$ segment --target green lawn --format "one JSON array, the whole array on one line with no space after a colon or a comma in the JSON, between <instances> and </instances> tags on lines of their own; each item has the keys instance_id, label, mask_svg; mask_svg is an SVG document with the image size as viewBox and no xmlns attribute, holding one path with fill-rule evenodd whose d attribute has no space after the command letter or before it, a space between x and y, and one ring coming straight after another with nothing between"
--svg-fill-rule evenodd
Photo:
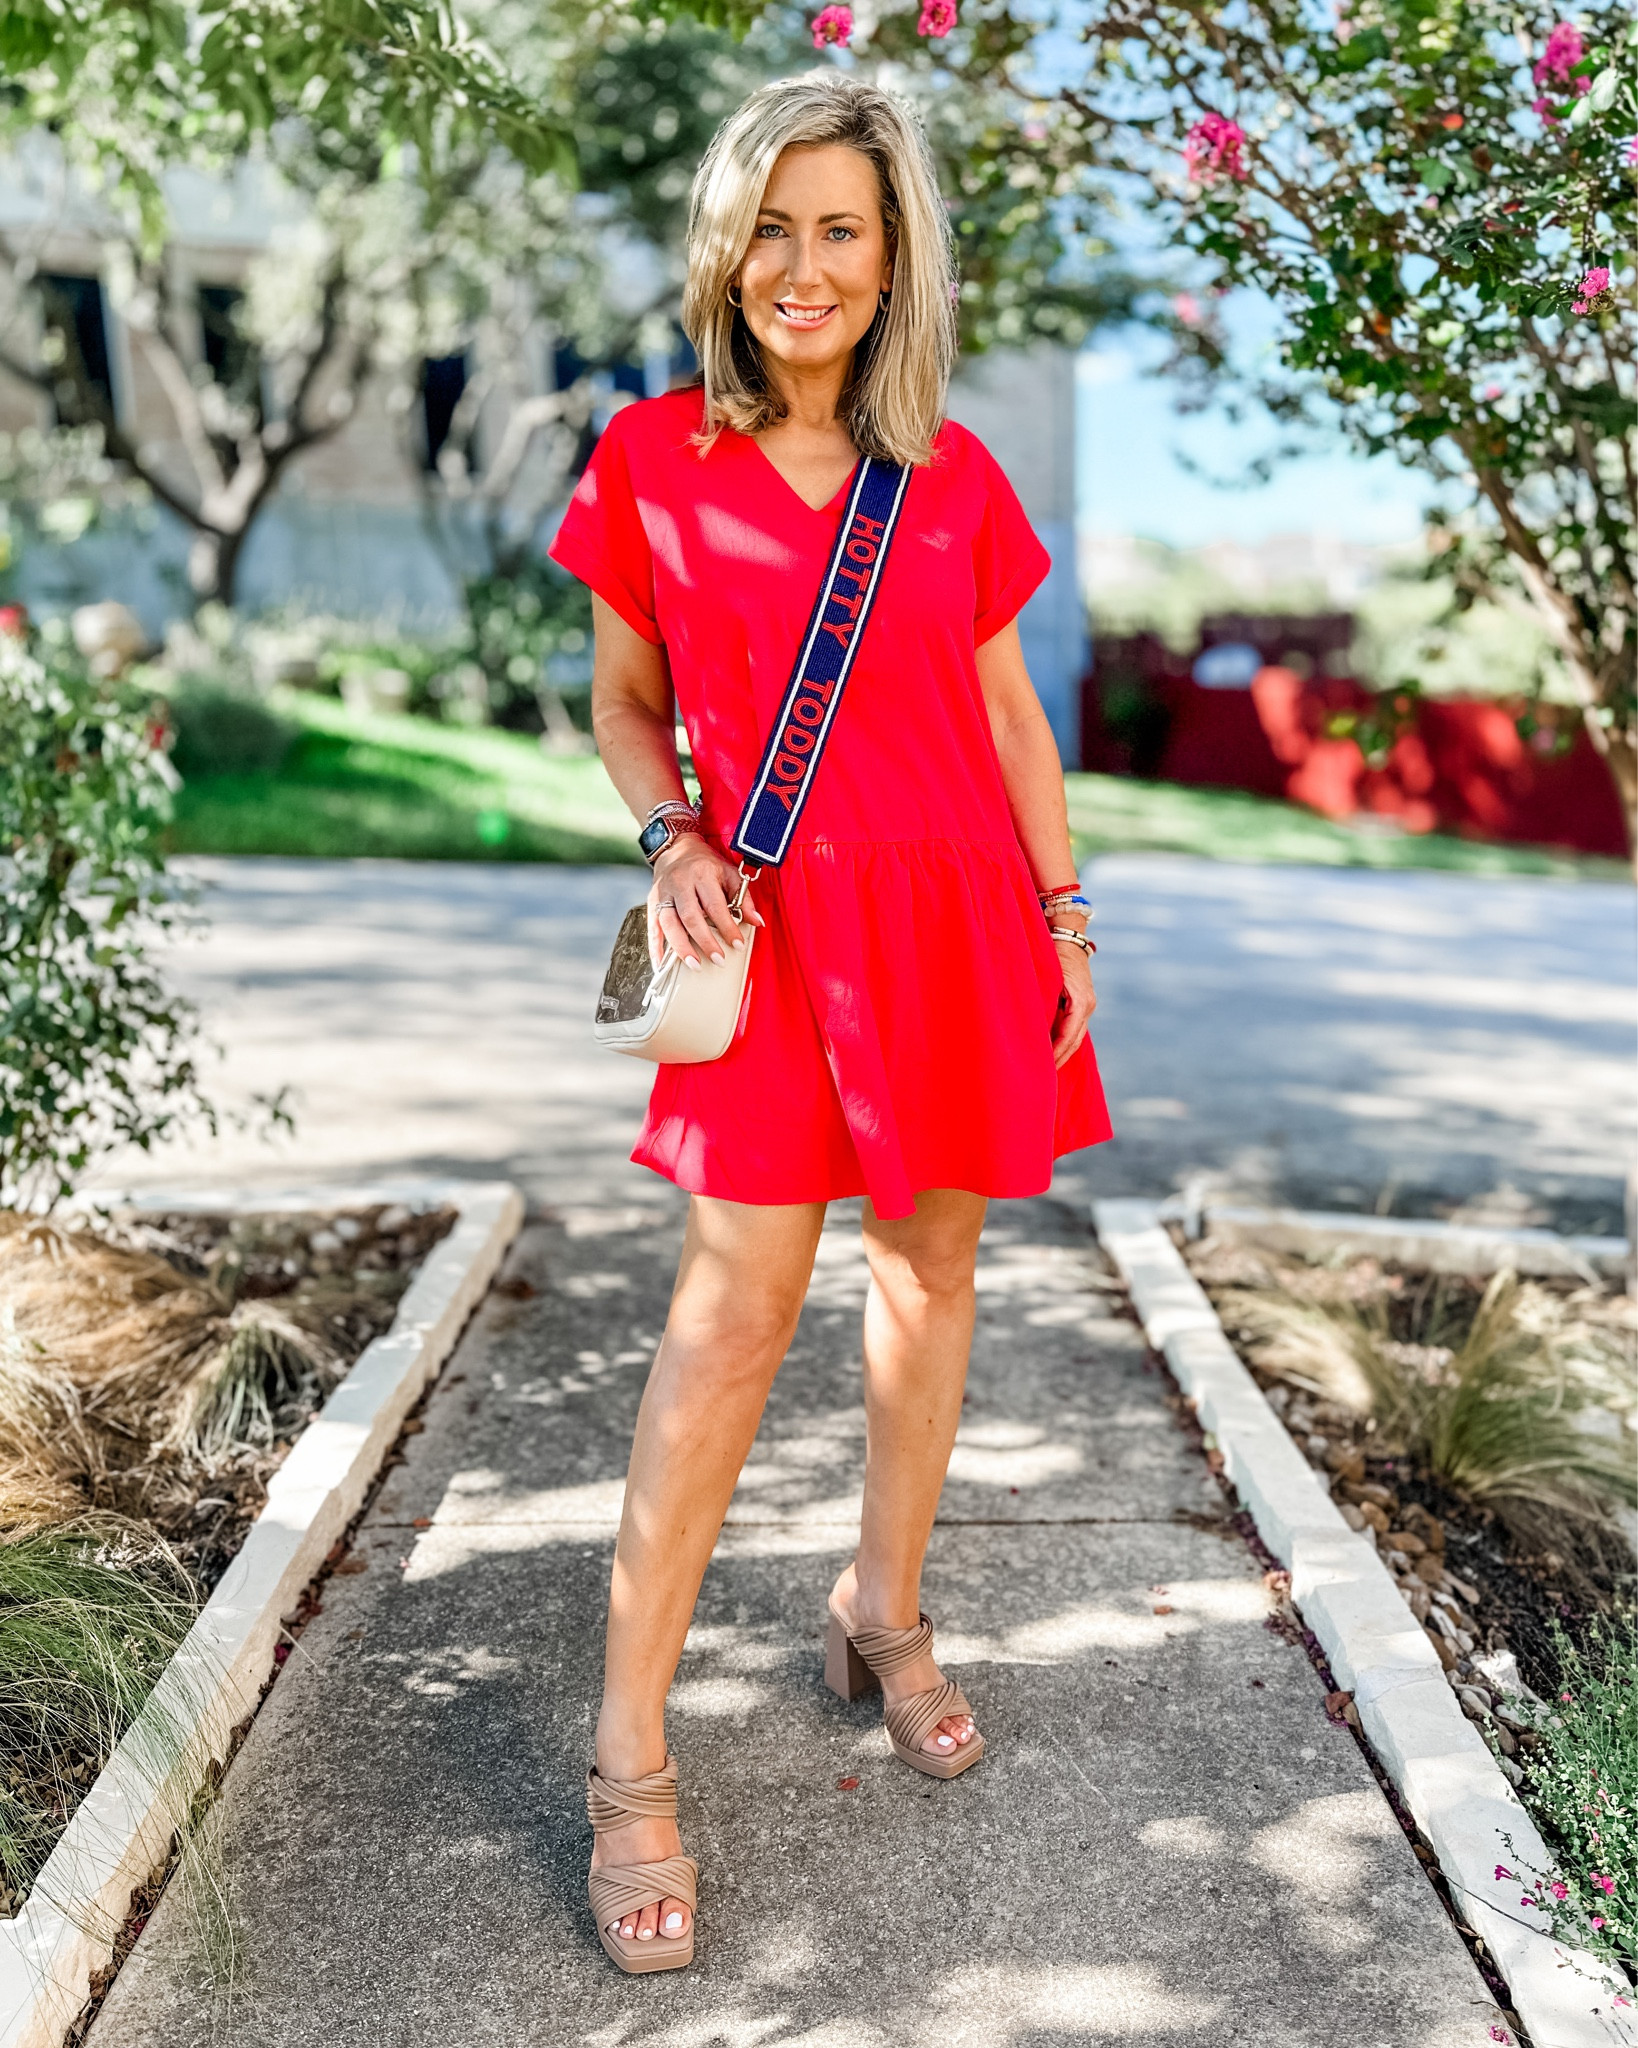
<instances>
[{"instance_id":1,"label":"green lawn","mask_svg":"<svg viewBox=\"0 0 1638 2048\"><path fill-rule=\"evenodd\" d=\"M1071 825L1079 855L1119 851L1175 851L1256 864L1287 864L1386 869L1432 869L1488 876L1538 875L1631 882L1632 872L1626 863L1546 849L1443 836L1384 832L1331 821L1300 806L1244 793L1077 773L1066 776Z\"/></svg>"},{"instance_id":2,"label":"green lawn","mask_svg":"<svg viewBox=\"0 0 1638 2048\"><path fill-rule=\"evenodd\" d=\"M300 736L276 773L192 776L177 795L170 843L177 852L338 857L367 855L419 859L640 863L632 820L595 757L548 757L531 738L501 731L462 729L419 718L354 713L335 699L291 691L275 696L276 708L300 727Z\"/></svg>"},{"instance_id":3,"label":"green lawn","mask_svg":"<svg viewBox=\"0 0 1638 2048\"><path fill-rule=\"evenodd\" d=\"M277 697L276 707L300 729L300 737L277 773L193 776L178 794L170 842L177 852L636 863L633 823L595 757L551 758L525 735L450 727L426 719L354 713L335 699L293 691ZM1433 836L1382 836L1333 823L1298 807L1243 794L1074 773L1065 779L1078 852L1171 851L1252 862L1383 868L1434 868L1477 874L1630 877L1623 863Z\"/></svg>"}]
</instances>

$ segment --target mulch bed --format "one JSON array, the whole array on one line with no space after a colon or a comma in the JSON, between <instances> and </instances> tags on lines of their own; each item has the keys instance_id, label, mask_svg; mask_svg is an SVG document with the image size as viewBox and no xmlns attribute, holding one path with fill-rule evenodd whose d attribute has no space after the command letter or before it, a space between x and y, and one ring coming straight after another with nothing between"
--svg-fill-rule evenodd
<instances>
[{"instance_id":1,"label":"mulch bed","mask_svg":"<svg viewBox=\"0 0 1638 2048\"><path fill-rule=\"evenodd\" d=\"M1382 1535L1409 1534L1413 1573L1401 1576L1401 1589L1414 1588L1415 1568L1425 1560L1432 1582L1443 1565L1447 1583L1462 1582L1457 1597L1476 1647L1453 1660L1458 1678L1470 1675L1472 1660L1511 1651L1525 1685L1544 1698L1557 1694L1561 1675L1554 1639L1555 1624L1578 1649L1587 1647L1592 1619L1633 1598L1635 1560L1632 1548L1618 1532L1583 1539L1573 1564L1551 1549L1525 1550L1488 1508L1466 1499L1401 1457L1379 1455L1350 1413L1320 1397L1300 1393L1263 1368L1238 1336L1231 1311L1224 1316L1227 1332L1297 1443L1345 1511L1350 1507ZM1400 1342L1426 1341L1430 1301L1436 1304L1446 1341L1459 1340L1481 1299L1485 1283L1447 1275L1434 1276L1363 1257L1340 1269L1340 1290L1385 1302L1391 1332ZM1208 1239L1181 1247L1193 1273L1217 1305L1234 1290L1278 1286L1301 1269L1301 1261ZM1612 1291L1607 1298L1611 1320L1632 1306ZM1538 1284L1567 1295L1581 1284L1568 1280Z\"/></svg>"},{"instance_id":2,"label":"mulch bed","mask_svg":"<svg viewBox=\"0 0 1638 2048\"><path fill-rule=\"evenodd\" d=\"M184 1458L167 1458L159 1469L142 1464L150 1447L133 1441L134 1466L108 1473L106 1497L86 1502L158 1534L180 1565L201 1604L220 1581L265 1503L269 1481L322 1404L325 1388L342 1378L370 1342L387 1331L417 1269L457 1220L452 1206L418 1210L399 1203L294 1213L123 1212L97 1222L94 1233L118 1249L155 1255L190 1281L208 1281L217 1309L229 1314L248 1302L267 1301L290 1324L317 1340L330 1364L322 1378L298 1375L274 1401L271 1432L231 1445L202 1469ZM108 1759L97 1743L27 1743L22 1752L0 1755L0 1794L41 1826L33 1867L11 1877L0 1868L0 1919L20 1911L39 1863Z\"/></svg>"},{"instance_id":3,"label":"mulch bed","mask_svg":"<svg viewBox=\"0 0 1638 2048\"><path fill-rule=\"evenodd\" d=\"M454 1225L457 1211L447 1206L422 1211L392 1204L337 1211L235 1214L134 1212L116 1219L114 1232L121 1241L157 1254L189 1277L207 1279L235 1301L268 1300L328 1344L343 1374L375 1338L390 1329L399 1301L432 1248ZM173 1548L203 1595L214 1590L265 1502L268 1482L315 1410L296 1406L278 1416L279 1434L269 1453L241 1452L230 1472L216 1471L191 1500L171 1501L148 1518Z\"/></svg>"}]
</instances>

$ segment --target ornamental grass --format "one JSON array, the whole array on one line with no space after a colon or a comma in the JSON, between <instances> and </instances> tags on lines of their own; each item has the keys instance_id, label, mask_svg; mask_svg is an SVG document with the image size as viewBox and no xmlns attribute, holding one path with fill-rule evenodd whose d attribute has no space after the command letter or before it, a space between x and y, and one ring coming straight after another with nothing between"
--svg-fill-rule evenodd
<instances>
[{"instance_id":1,"label":"ornamental grass","mask_svg":"<svg viewBox=\"0 0 1638 2048\"><path fill-rule=\"evenodd\" d=\"M282 1424L313 1407L336 1377L338 1363L327 1344L268 1300L237 1303L210 1278L191 1276L153 1252L117 1244L88 1228L75 1229L17 1214L0 1214L0 1532L44 1528L91 1509L139 1516L163 1509L169 1498L245 1450L269 1450Z\"/></svg>"},{"instance_id":2,"label":"ornamental grass","mask_svg":"<svg viewBox=\"0 0 1638 2048\"><path fill-rule=\"evenodd\" d=\"M1224 1316L1240 1329L1257 1366L1343 1407L1369 1424L1380 1452L1405 1456L1458 1495L1494 1513L1526 1550L1551 1550L1569 1557L1601 1549L1615 1507L1638 1505L1638 1466L1627 1418L1632 1406L1630 1366L1620 1332L1601 1323L1582 1305L1505 1271L1493 1277L1471 1313L1469 1293L1432 1285L1420 1298L1410 1341L1395 1335L1385 1297L1316 1299L1285 1289L1230 1289L1221 1297Z\"/></svg>"},{"instance_id":3,"label":"ornamental grass","mask_svg":"<svg viewBox=\"0 0 1638 2048\"><path fill-rule=\"evenodd\" d=\"M164 1542L139 1525L108 1516L92 1516L51 1528L37 1528L0 1539L0 1912L15 1910L33 1883L73 1810L137 1715L197 1613L197 1599L187 1575ZM152 1730L162 1760L185 1744L185 1731Z\"/></svg>"}]
</instances>

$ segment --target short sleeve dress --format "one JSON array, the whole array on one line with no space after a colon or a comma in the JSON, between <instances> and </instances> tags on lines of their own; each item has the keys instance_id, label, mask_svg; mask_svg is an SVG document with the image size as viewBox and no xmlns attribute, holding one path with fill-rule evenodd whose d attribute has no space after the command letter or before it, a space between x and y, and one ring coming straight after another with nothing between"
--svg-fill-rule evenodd
<instances>
[{"instance_id":1,"label":"short sleeve dress","mask_svg":"<svg viewBox=\"0 0 1638 2048\"><path fill-rule=\"evenodd\" d=\"M1050 565L1001 469L973 435L951 422L937 436L934 462L914 470L868 628L788 857L752 885L767 928L755 938L749 998L730 1049L715 1062L660 1066L634 1158L695 1193L763 1206L867 1195L882 1218L912 1215L918 1191L950 1187L1003 1198L1045 1191L1056 1156L1108 1139L1110 1126L1091 1044L1055 1070L1050 1039L1063 977L1011 817L975 663L975 649L1014 618ZM705 830L720 849L733 833L834 542L846 491L820 511L799 498L751 439L726 430L701 454L702 394L696 389L628 405L609 422L568 508L550 552L665 655L700 785Z\"/></svg>"}]
</instances>

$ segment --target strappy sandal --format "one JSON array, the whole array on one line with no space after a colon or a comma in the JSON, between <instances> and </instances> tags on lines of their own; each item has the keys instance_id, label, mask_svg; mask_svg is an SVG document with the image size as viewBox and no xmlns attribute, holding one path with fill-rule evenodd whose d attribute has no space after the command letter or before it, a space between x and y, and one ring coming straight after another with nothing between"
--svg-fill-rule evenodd
<instances>
[{"instance_id":1,"label":"strappy sandal","mask_svg":"<svg viewBox=\"0 0 1638 2048\"><path fill-rule=\"evenodd\" d=\"M851 1634L832 1604L830 1608L824 1683L849 1703L879 1686L882 1677L892 1675L932 1652L933 1624L924 1613L915 1628L865 1627ZM971 1767L984 1755L984 1739L976 1730L968 1743L945 1756L925 1751L920 1746L941 1720L954 1715L971 1716L970 1704L954 1681L947 1681L884 1707L884 1720L893 1752L910 1767L941 1780L951 1778Z\"/></svg>"},{"instance_id":2,"label":"strappy sandal","mask_svg":"<svg viewBox=\"0 0 1638 2048\"><path fill-rule=\"evenodd\" d=\"M633 1974L681 1968L692 1962L698 1869L694 1859L680 1854L651 1862L591 1868L588 1879L589 1899L599 1938L607 1954L622 1970ZM592 1768L587 1775L586 1796L588 1817L595 1834L606 1833L639 1818L675 1819L677 1812L677 1762L669 1753L662 1769L633 1781L612 1780ZM668 1936L658 1931L649 1941L623 1940L612 1929L623 1919L667 1898L679 1899L689 1907L689 1926L683 1934Z\"/></svg>"}]
</instances>

